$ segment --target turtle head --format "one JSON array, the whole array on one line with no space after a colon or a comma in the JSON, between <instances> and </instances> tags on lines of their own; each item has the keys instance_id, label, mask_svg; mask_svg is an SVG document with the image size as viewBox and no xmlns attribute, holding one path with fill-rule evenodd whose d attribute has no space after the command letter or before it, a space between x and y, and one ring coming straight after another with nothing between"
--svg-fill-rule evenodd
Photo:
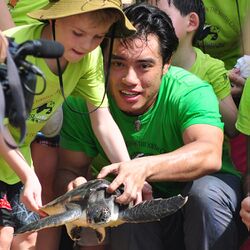
<instances>
[{"instance_id":1,"label":"turtle head","mask_svg":"<svg viewBox=\"0 0 250 250\"><path fill-rule=\"evenodd\" d=\"M89 224L103 224L108 223L111 216L111 212L109 208L105 204L101 203L99 203L94 206L90 206L87 211L87 220Z\"/></svg>"},{"instance_id":2,"label":"turtle head","mask_svg":"<svg viewBox=\"0 0 250 250\"><path fill-rule=\"evenodd\" d=\"M106 186L105 188L101 188L94 191L90 194L87 207L86 210L86 214L87 222L92 225L96 224L100 225L109 223L112 218L117 215L118 217L118 214L115 202L114 202L116 195L112 194L106 192Z\"/></svg>"}]
</instances>

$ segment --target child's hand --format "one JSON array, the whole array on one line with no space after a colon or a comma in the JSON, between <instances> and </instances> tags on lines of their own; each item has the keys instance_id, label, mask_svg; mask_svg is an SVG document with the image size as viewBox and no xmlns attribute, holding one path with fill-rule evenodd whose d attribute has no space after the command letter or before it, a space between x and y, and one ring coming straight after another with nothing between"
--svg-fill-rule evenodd
<instances>
[{"instance_id":1,"label":"child's hand","mask_svg":"<svg viewBox=\"0 0 250 250\"><path fill-rule=\"evenodd\" d=\"M87 181L84 177L80 176L81 177L78 177L70 182L67 187L68 192L69 191L84 183L88 182Z\"/></svg>"},{"instance_id":2,"label":"child's hand","mask_svg":"<svg viewBox=\"0 0 250 250\"><path fill-rule=\"evenodd\" d=\"M232 88L231 89L231 93L233 97L235 97L240 96L243 90L245 83L246 79L241 76L240 74L240 70L236 68L232 68L234 69L230 70L228 76L230 80Z\"/></svg>"},{"instance_id":3,"label":"child's hand","mask_svg":"<svg viewBox=\"0 0 250 250\"><path fill-rule=\"evenodd\" d=\"M250 196L247 197L242 201L241 206L240 215L242 219L242 220L247 227L249 231L250 227Z\"/></svg>"},{"instance_id":4,"label":"child's hand","mask_svg":"<svg viewBox=\"0 0 250 250\"><path fill-rule=\"evenodd\" d=\"M39 181L37 177L34 172L34 174L29 176L29 177L24 184L24 188L22 193L21 196L21 200L27 208L28 209L37 213L41 215L42 216L47 215L39 209L42 207L41 192L42 189Z\"/></svg>"}]
</instances>

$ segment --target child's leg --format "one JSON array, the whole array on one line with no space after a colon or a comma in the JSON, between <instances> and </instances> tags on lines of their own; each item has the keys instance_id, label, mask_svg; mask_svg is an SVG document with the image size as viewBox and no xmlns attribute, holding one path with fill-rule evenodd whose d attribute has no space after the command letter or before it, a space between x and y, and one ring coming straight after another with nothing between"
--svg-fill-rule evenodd
<instances>
[{"instance_id":1,"label":"child's leg","mask_svg":"<svg viewBox=\"0 0 250 250\"><path fill-rule=\"evenodd\" d=\"M12 219L12 209L7 197L6 192L7 194L8 185L0 180L0 250L9 250L12 242L14 229L14 223Z\"/></svg>"},{"instance_id":2,"label":"child's leg","mask_svg":"<svg viewBox=\"0 0 250 250\"><path fill-rule=\"evenodd\" d=\"M36 250L58 250L59 248L60 241L61 237L61 227L56 227L54 228L44 229L39 231L38 234L36 248Z\"/></svg>"},{"instance_id":3,"label":"child's leg","mask_svg":"<svg viewBox=\"0 0 250 250\"><path fill-rule=\"evenodd\" d=\"M54 178L57 166L58 160L58 143L59 137L49 138L43 137L41 136L36 138L36 139L31 145L31 149L33 162L35 170L41 184L42 188L42 201L44 205L49 202L55 198L54 187L53 189L54 182ZM60 234L61 228L52 228L40 230L38 233L36 249L39 250L57 250L59 247L60 238Z\"/></svg>"},{"instance_id":4,"label":"child's leg","mask_svg":"<svg viewBox=\"0 0 250 250\"><path fill-rule=\"evenodd\" d=\"M44 206L46 204L55 198L54 187L53 188L54 182L54 178L58 162L58 147L59 137L49 138L44 137L41 135L37 136L36 140L32 142L31 147L31 151L34 168L42 187L42 202Z\"/></svg>"},{"instance_id":5,"label":"child's leg","mask_svg":"<svg viewBox=\"0 0 250 250\"><path fill-rule=\"evenodd\" d=\"M8 185L8 189L7 196L8 199L12 209L11 214L12 221L14 224L15 231L16 230L21 227L38 220L39 216L35 213L28 210L27 209L24 204L20 202L20 195L22 191L23 187L23 184L21 182L14 185ZM12 250L34 250L35 248L36 243L37 233L27 233L25 234L15 235L12 242L11 249Z\"/></svg>"},{"instance_id":6,"label":"child's leg","mask_svg":"<svg viewBox=\"0 0 250 250\"><path fill-rule=\"evenodd\" d=\"M30 250L35 250L36 248L36 244L37 234L36 232L34 233L27 233L14 236L11 247L11 250L25 250L29 249Z\"/></svg>"},{"instance_id":7,"label":"child's leg","mask_svg":"<svg viewBox=\"0 0 250 250\"><path fill-rule=\"evenodd\" d=\"M13 227L8 226L4 227L0 226L0 250L9 250L12 242L14 229L13 228Z\"/></svg>"}]
</instances>

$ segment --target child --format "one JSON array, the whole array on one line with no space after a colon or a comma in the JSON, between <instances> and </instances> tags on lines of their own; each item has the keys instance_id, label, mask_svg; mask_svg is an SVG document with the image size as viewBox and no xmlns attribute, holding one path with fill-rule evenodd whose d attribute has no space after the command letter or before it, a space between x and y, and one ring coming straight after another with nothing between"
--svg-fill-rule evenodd
<instances>
[{"instance_id":1,"label":"child","mask_svg":"<svg viewBox=\"0 0 250 250\"><path fill-rule=\"evenodd\" d=\"M59 1L51 1L45 8L30 13L31 18L32 17L46 22L24 26L20 26L6 31L6 35L14 37L17 43L35 39L54 39L63 44L65 49L64 54L59 60L64 87L64 93L66 97L71 94L81 96L87 100L89 111L91 111L91 120L94 131L111 162L126 161L130 159L124 142L121 134L111 116L109 112L106 96L103 99L104 91L103 60L99 46L108 31L114 31L114 36L127 36L134 33L135 29L122 12L120 0L106 1L95 0L82 2L78 1L61 0ZM45 73L47 84L45 91L40 95L35 95L32 111L27 121L27 134L24 144L20 149L29 164L31 164L31 160L29 148L31 142L64 100L60 88L59 81L60 75L56 60L29 57L30 62L38 66ZM8 186L12 184L20 183L20 180L14 171L1 159L0 179ZM42 89L43 83L41 79L37 79L37 92ZM11 132L15 139L18 137L18 131L9 126ZM1 236L12 241L12 233ZM0 231L7 225L2 222ZM31 209L38 212L37 207L32 206ZM27 199L31 200L34 198L30 196ZM9 211L8 217L12 213Z\"/></svg>"},{"instance_id":2,"label":"child","mask_svg":"<svg viewBox=\"0 0 250 250\"><path fill-rule=\"evenodd\" d=\"M236 128L240 131L245 143L246 144L242 145L245 150L245 155L243 156L245 160L244 163L245 163L242 168L242 172L244 172L245 176L243 185L244 193L244 199L242 200L240 214L242 220L246 226L249 232L250 228L250 195L249 197L250 191L250 177L249 172L250 174L249 164L249 160L250 154L249 156L250 149L249 145L250 135L250 111L249 113L250 107L250 78L248 78L245 84L243 92L241 98L239 106L239 111L237 120L236 124ZM242 248L242 250L246 249L249 249L250 243L249 237ZM239 148L240 152L243 150ZM245 156L247 155L248 157Z\"/></svg>"},{"instance_id":3,"label":"child","mask_svg":"<svg viewBox=\"0 0 250 250\"><path fill-rule=\"evenodd\" d=\"M249 11L250 4L249 0L245 0L237 1L239 0L226 1L226 5L224 1L211 0L203 0L204 5L206 10L206 23L209 27L209 31L207 36L202 40L198 42L198 46L204 51L210 55L214 57L224 61L226 69L230 70L234 67L236 60L244 54L247 53L243 51L245 44L242 44L242 33L247 14Z\"/></svg>"},{"instance_id":4,"label":"child","mask_svg":"<svg viewBox=\"0 0 250 250\"><path fill-rule=\"evenodd\" d=\"M202 79L205 80L211 84L218 98L220 106L220 111L222 115L222 118L225 124L225 132L228 136L232 137L236 135L235 123L237 115L237 109L230 93L230 82L223 62L217 59L211 57L193 46L198 38L201 37L205 20L205 12L203 4L201 0L186 0L182 1L174 0L157 0L157 6L166 12L170 17L174 25L177 36L179 39L179 45L177 50L173 57L172 64L183 68L198 76Z\"/></svg>"}]
</instances>

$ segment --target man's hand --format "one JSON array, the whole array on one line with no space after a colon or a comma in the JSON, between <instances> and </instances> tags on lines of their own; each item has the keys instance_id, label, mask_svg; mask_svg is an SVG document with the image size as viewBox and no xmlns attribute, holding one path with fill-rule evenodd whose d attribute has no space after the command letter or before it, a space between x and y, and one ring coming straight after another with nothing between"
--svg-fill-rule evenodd
<instances>
[{"instance_id":1,"label":"man's hand","mask_svg":"<svg viewBox=\"0 0 250 250\"><path fill-rule=\"evenodd\" d=\"M152 186L147 182L145 181L142 191L137 193L137 197L135 201L134 202L135 205L140 203L145 200L152 200L153 198Z\"/></svg>"},{"instance_id":2,"label":"man's hand","mask_svg":"<svg viewBox=\"0 0 250 250\"><path fill-rule=\"evenodd\" d=\"M123 204L127 204L133 201L137 203L142 200L143 197L139 197L144 187L144 191L146 191L146 187L144 186L147 175L147 166L149 162L146 156L141 158L137 158L130 161L112 164L102 168L97 178L103 178L112 173L117 175L108 188L108 192L114 192L119 186L124 185L124 190L123 194L116 199L117 202ZM146 197L150 196L147 188Z\"/></svg>"}]
</instances>

